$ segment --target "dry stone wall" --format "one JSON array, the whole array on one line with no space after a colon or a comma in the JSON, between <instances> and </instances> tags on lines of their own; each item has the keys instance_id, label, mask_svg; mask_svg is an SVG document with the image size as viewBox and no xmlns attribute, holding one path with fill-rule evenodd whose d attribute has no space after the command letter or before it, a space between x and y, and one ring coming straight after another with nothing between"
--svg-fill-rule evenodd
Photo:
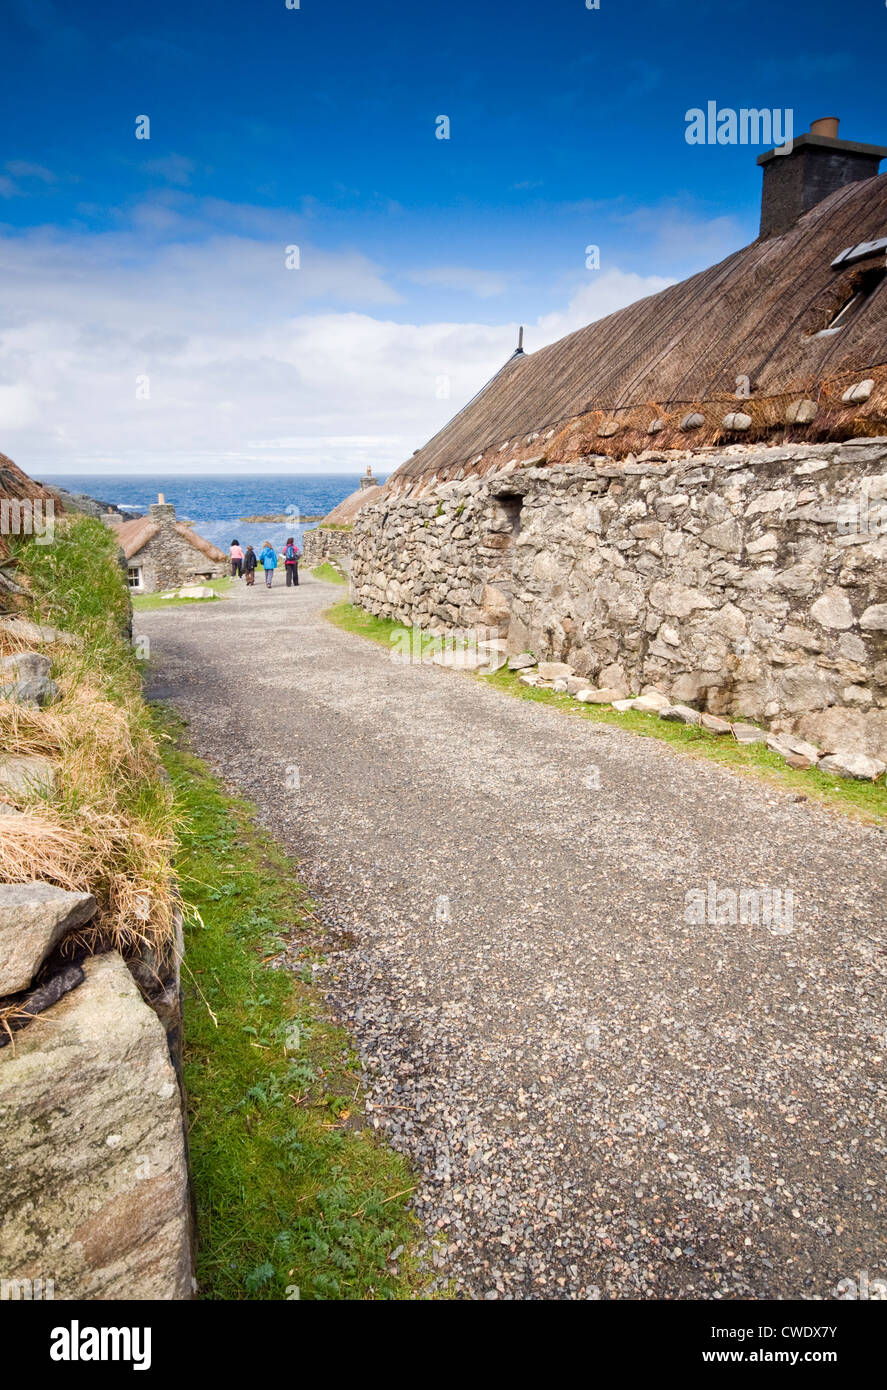
<instances>
[{"instance_id":1,"label":"dry stone wall","mask_svg":"<svg viewBox=\"0 0 887 1390\"><path fill-rule=\"evenodd\" d=\"M65 953L66 939L94 916L97 903L92 895L34 881L0 885L0 1121L0 1230L0 1302L19 1298L180 1299L192 1297L192 1230L183 1093L180 1080L181 994L178 963L182 956L181 915L177 914L174 962L165 964L146 947L140 957L126 962L116 951L85 958L82 946ZM21 813L2 801L0 813L12 818Z\"/></svg>"},{"instance_id":2,"label":"dry stone wall","mask_svg":"<svg viewBox=\"0 0 887 1390\"><path fill-rule=\"evenodd\" d=\"M307 566L316 566L328 560L340 560L351 555L353 533L350 527L330 527L318 526L303 532L301 562Z\"/></svg>"},{"instance_id":3,"label":"dry stone wall","mask_svg":"<svg viewBox=\"0 0 887 1390\"><path fill-rule=\"evenodd\" d=\"M597 684L633 694L650 685L682 703L799 733L821 747L848 748L887 758L887 438L820 445L715 449L677 456L652 453L622 464L592 456L570 466L535 467L443 484L416 497L392 495L356 517L352 552L352 598L370 611L430 629L496 627L513 653L529 650L538 658L566 661Z\"/></svg>"}]
</instances>

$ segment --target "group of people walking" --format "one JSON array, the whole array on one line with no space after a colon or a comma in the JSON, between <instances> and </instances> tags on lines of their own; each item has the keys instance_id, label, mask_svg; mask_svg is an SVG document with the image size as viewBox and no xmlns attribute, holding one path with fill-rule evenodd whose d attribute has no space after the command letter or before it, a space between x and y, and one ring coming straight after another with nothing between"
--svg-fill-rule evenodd
<instances>
[{"instance_id":1,"label":"group of people walking","mask_svg":"<svg viewBox=\"0 0 887 1390\"><path fill-rule=\"evenodd\" d=\"M231 577L243 578L248 586L254 586L256 569L261 566L264 572L266 587L271 589L273 581L273 576L278 566L278 555L270 541L264 542L262 549L257 556L252 545L248 544L244 550L235 538L230 547ZM282 551L287 587L295 587L299 586L298 565L300 552L292 537L288 537Z\"/></svg>"}]
</instances>

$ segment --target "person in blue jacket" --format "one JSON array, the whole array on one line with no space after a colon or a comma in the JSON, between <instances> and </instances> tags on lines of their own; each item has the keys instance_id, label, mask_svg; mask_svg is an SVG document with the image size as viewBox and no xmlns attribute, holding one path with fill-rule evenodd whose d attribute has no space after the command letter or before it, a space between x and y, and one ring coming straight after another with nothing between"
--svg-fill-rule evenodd
<instances>
[{"instance_id":1,"label":"person in blue jacket","mask_svg":"<svg viewBox=\"0 0 887 1390\"><path fill-rule=\"evenodd\" d=\"M266 541L258 558L264 569L266 586L270 589L272 587L273 575L278 563L278 559L277 554L270 541Z\"/></svg>"}]
</instances>

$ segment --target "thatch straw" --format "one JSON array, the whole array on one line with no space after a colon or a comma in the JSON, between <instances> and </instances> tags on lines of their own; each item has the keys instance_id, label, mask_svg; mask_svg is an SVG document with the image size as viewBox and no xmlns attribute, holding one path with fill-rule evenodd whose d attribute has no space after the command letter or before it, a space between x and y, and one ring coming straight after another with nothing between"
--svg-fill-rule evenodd
<instances>
[{"instance_id":1,"label":"thatch straw","mask_svg":"<svg viewBox=\"0 0 887 1390\"><path fill-rule=\"evenodd\" d=\"M580 420L588 436L581 450L620 457L643 448L690 448L724 441L723 416L731 410L752 414L753 425L744 438L846 438L885 430L887 407L882 393L849 407L836 400L832 383L884 376L887 280L874 289L861 311L835 334L819 335L875 262L833 270L830 263L843 248L881 236L887 221L887 175L846 185L825 199L780 236L756 242L700 274L627 307L528 355L512 357L485 388L388 481L396 492L415 481L487 472L543 452L553 461L562 461L554 437ZM829 396L828 409L804 432L789 432L784 419L785 404L803 395L817 399ZM687 435L676 429L684 415L692 411L705 416L705 428ZM646 433L653 408L666 416L666 430L651 439ZM619 420L617 434L599 439L596 428L604 418ZM750 398L736 398L738 378L748 378Z\"/></svg>"}]
</instances>

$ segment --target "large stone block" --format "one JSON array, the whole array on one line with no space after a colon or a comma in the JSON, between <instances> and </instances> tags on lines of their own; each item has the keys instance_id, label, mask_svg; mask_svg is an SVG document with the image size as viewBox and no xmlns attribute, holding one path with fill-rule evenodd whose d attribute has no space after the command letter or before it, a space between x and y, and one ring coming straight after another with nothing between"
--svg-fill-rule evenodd
<instances>
[{"instance_id":1,"label":"large stone block","mask_svg":"<svg viewBox=\"0 0 887 1390\"><path fill-rule=\"evenodd\" d=\"M853 611L848 598L840 589L831 588L824 591L810 608L810 616L822 626L832 629L845 630L853 626L854 622Z\"/></svg>"},{"instance_id":2,"label":"large stone block","mask_svg":"<svg viewBox=\"0 0 887 1390\"><path fill-rule=\"evenodd\" d=\"M651 585L650 600L653 607L672 617L686 617L695 610L712 608L716 605L706 594L695 588L679 582L658 582Z\"/></svg>"},{"instance_id":3,"label":"large stone block","mask_svg":"<svg viewBox=\"0 0 887 1390\"><path fill-rule=\"evenodd\" d=\"M836 705L825 710L805 713L794 722L795 732L827 752L847 753L860 752L887 762L887 709L865 710Z\"/></svg>"},{"instance_id":4,"label":"large stone block","mask_svg":"<svg viewBox=\"0 0 887 1390\"><path fill-rule=\"evenodd\" d=\"M18 799L31 799L35 797L46 797L52 793L55 782L55 772L53 763L47 758L37 755L2 755L0 759L0 790L9 794Z\"/></svg>"},{"instance_id":5,"label":"large stone block","mask_svg":"<svg viewBox=\"0 0 887 1390\"><path fill-rule=\"evenodd\" d=\"M21 884L0 884L0 996L15 993L28 987L45 959L63 936L91 919L96 910L96 902L91 894L66 891L52 884L41 882L30 882Z\"/></svg>"},{"instance_id":6,"label":"large stone block","mask_svg":"<svg viewBox=\"0 0 887 1390\"><path fill-rule=\"evenodd\" d=\"M191 1297L190 1208L181 1099L162 1024L142 999L121 956L114 952L84 962L85 982L16 1035L15 1044L0 1051L0 1213L3 1229L3 1272L6 1279L53 1279L56 1299L171 1300Z\"/></svg>"}]
</instances>

